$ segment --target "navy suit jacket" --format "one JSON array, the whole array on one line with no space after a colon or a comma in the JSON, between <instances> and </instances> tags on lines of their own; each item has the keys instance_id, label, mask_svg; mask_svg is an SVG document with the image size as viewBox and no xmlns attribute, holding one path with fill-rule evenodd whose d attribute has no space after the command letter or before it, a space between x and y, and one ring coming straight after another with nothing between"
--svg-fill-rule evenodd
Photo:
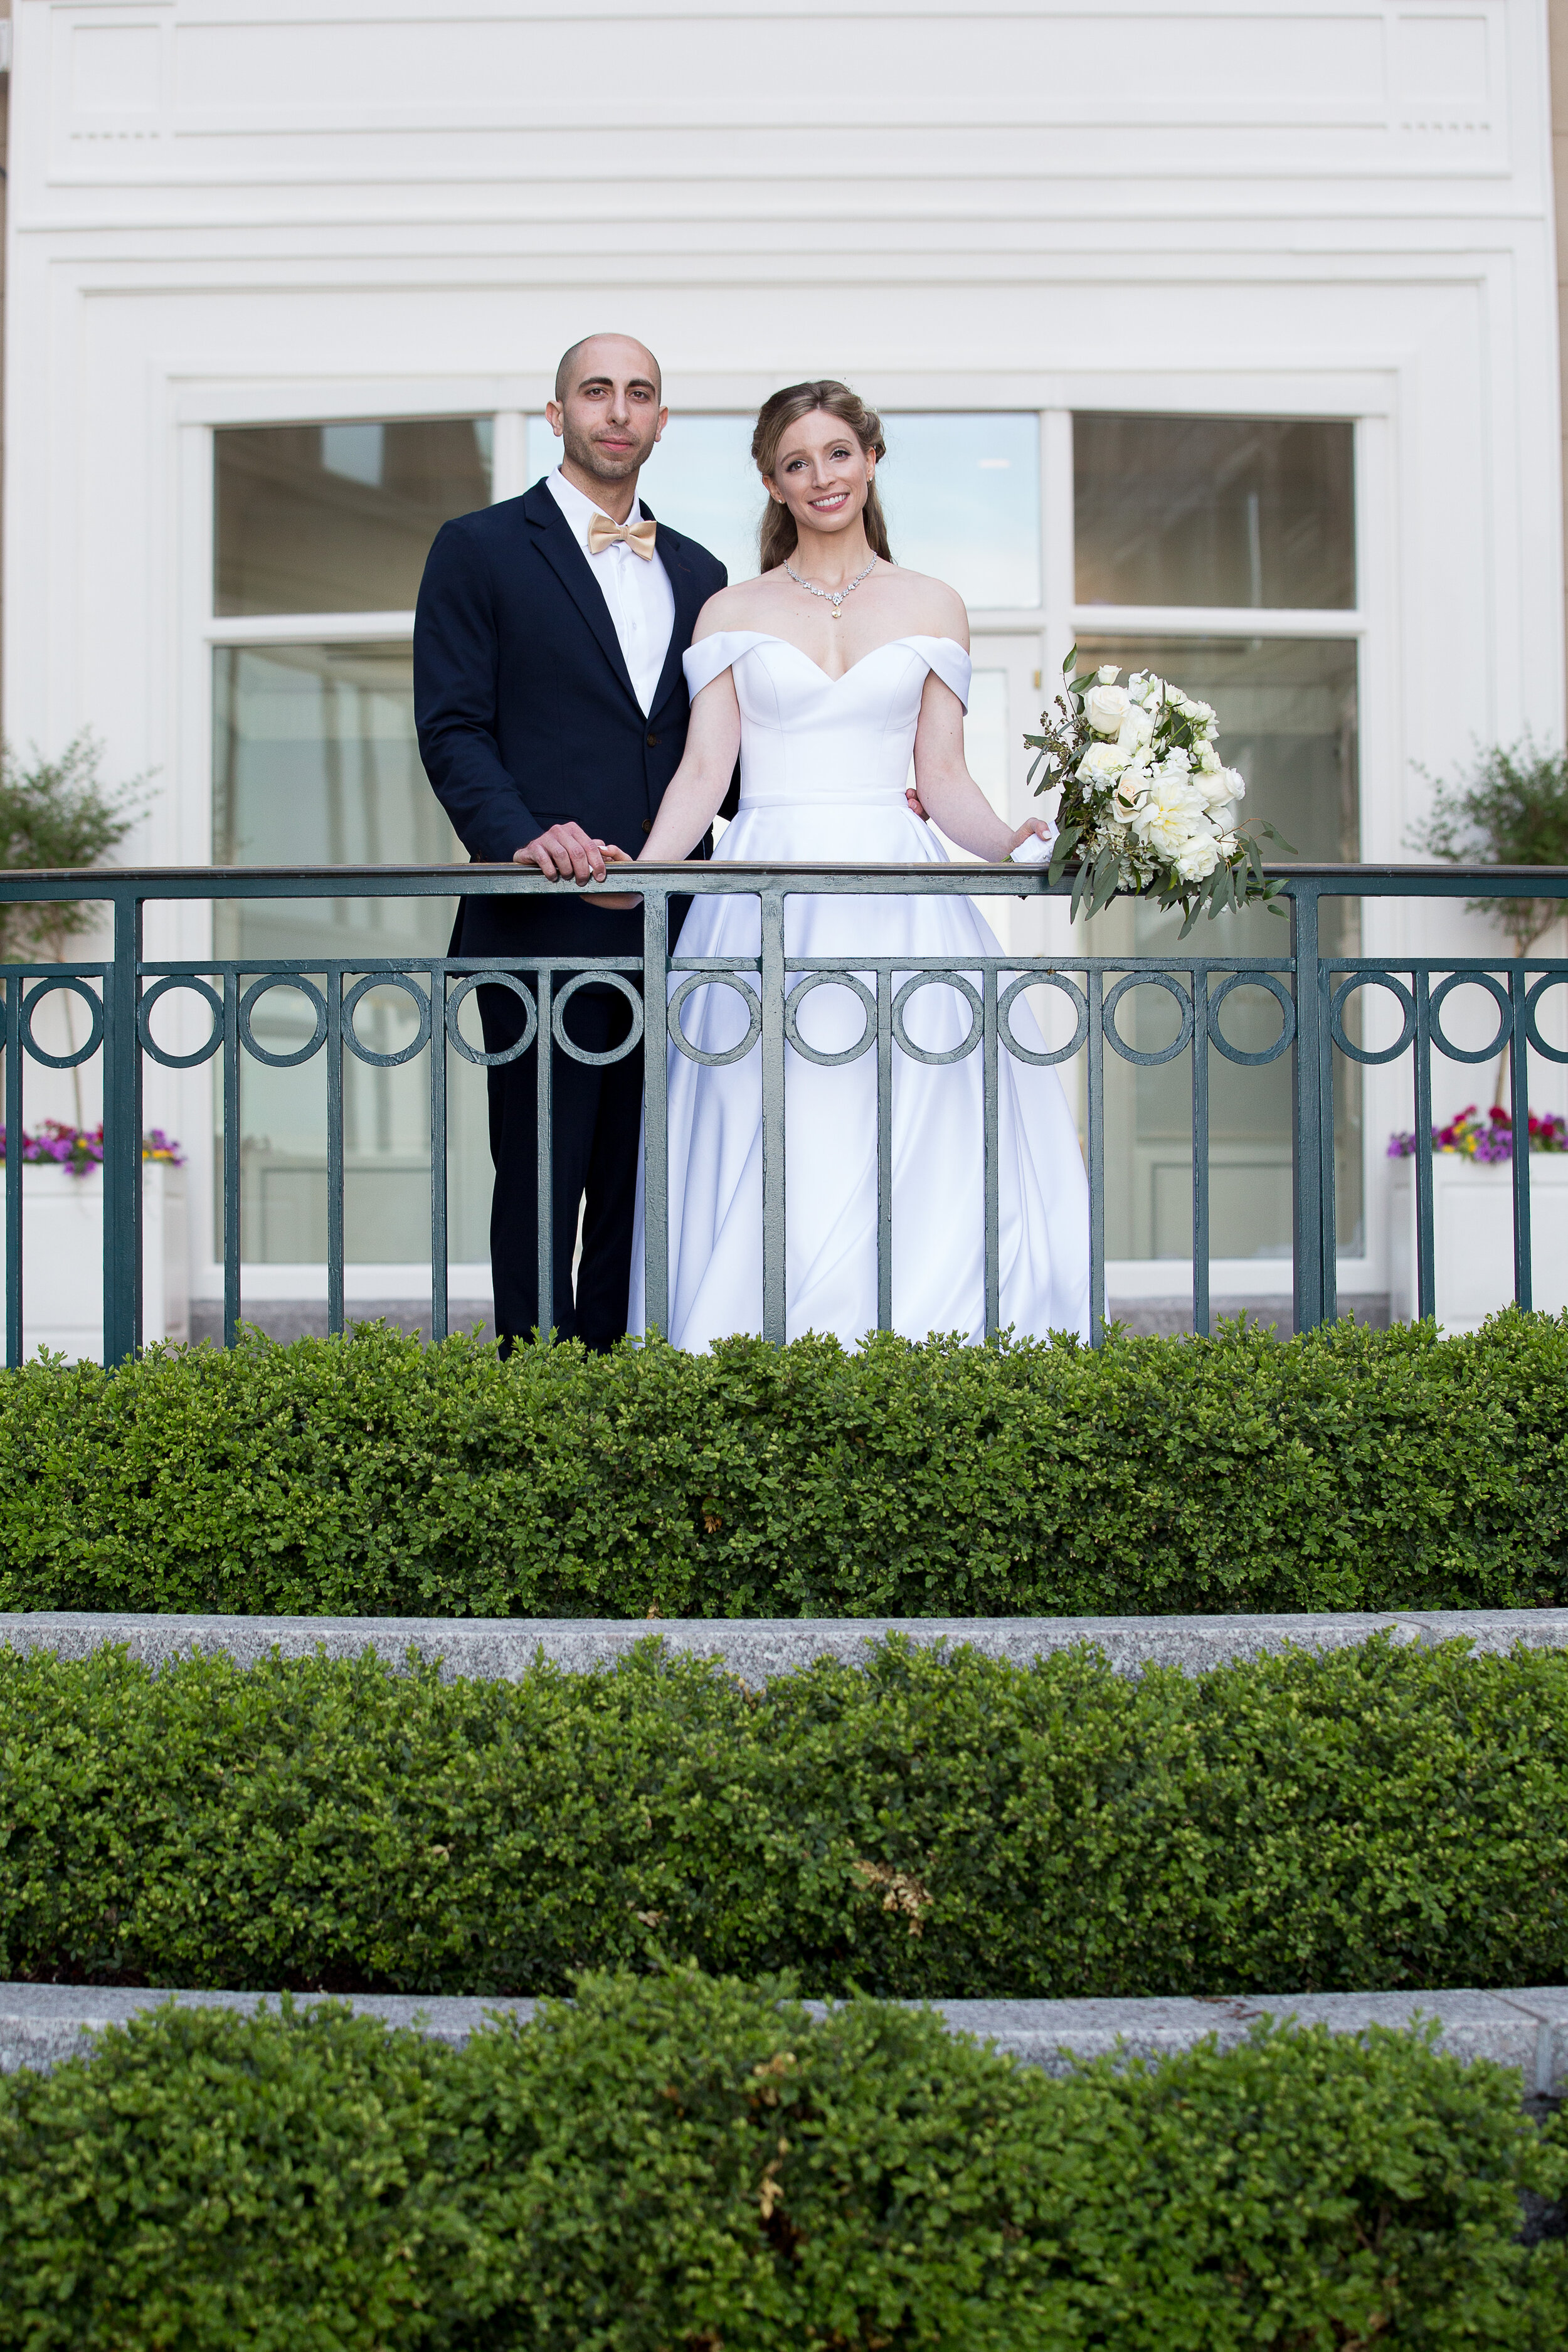
<instances>
[{"instance_id":1,"label":"navy suit jacket","mask_svg":"<svg viewBox=\"0 0 1568 2352\"><path fill-rule=\"evenodd\" d=\"M504 863L548 825L569 819L636 857L683 753L690 712L682 664L701 604L727 583L727 570L710 552L660 523L656 544L674 592L675 618L663 671L647 716L637 703L605 597L563 511L542 480L521 496L445 523L431 547L419 592L414 638L415 705L420 751L428 777L471 861ZM452 953L637 954L641 947L641 914L601 911L564 883L549 896L469 898L460 902Z\"/></svg>"}]
</instances>

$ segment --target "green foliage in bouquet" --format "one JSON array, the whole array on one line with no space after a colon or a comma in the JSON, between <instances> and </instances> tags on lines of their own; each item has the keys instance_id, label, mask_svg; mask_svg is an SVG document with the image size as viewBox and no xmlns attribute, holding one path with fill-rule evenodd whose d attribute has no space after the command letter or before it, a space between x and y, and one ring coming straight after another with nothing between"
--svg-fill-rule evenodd
<instances>
[{"instance_id":1,"label":"green foliage in bouquet","mask_svg":"<svg viewBox=\"0 0 1568 2352\"><path fill-rule=\"evenodd\" d=\"M1374 1331L1344 1320L1286 1343L1239 1321L1209 1341L1115 1334L1105 1348L873 1336L857 1351L818 1335L780 1346L740 1336L695 1356L653 1341L593 1356L575 1343L522 1348L509 1360L467 1336L433 1347L379 1325L338 1339L153 1351L116 1370L55 1361L0 1373L0 1608L586 1617L1049 1614L1562 1605L1568 1601L1568 1318L1509 1310L1476 1334L1442 1339L1430 1323Z\"/></svg>"},{"instance_id":2,"label":"green foliage in bouquet","mask_svg":"<svg viewBox=\"0 0 1568 2352\"><path fill-rule=\"evenodd\" d=\"M1123 687L1115 665L1079 674L1075 646L1064 660L1062 691L1041 718L1042 732L1024 739L1037 754L1028 774L1038 793L1062 788L1050 879L1073 867L1072 914L1098 915L1119 890L1155 897L1161 910L1181 908L1184 939L1200 917L1261 904L1279 913L1279 882L1266 878L1258 841L1239 830L1245 780L1219 760L1215 710L1148 671L1132 673ZM1289 849L1266 821L1259 832Z\"/></svg>"},{"instance_id":3,"label":"green foliage in bouquet","mask_svg":"<svg viewBox=\"0 0 1568 2352\"><path fill-rule=\"evenodd\" d=\"M1563 2129L1523 2113L1517 2074L1438 2052L1426 2034L1258 2029L1237 2048L1206 2044L1155 2065L1099 2062L1054 2076L947 2033L937 2017L861 2000L814 2017L784 1979L746 1984L676 1971L648 1981L593 1976L526 2024L493 2021L456 2050L332 2005L252 2016L168 2007L100 2037L97 2054L0 2080L0 2347L27 2352L1080 2352L1391 2345L1552 2352L1567 2273L1561 2242L1519 2242L1521 2193L1550 2200L1568 2178Z\"/></svg>"},{"instance_id":4,"label":"green foliage in bouquet","mask_svg":"<svg viewBox=\"0 0 1568 2352\"><path fill-rule=\"evenodd\" d=\"M1087 1644L1021 1666L971 1650L868 1644L863 1666L829 1660L750 1688L707 1659L663 1651L653 1630L620 1666L574 1674L541 1661L513 1681L442 1676L435 1661L195 1657L153 1668L108 1646L82 1660L0 1651L0 1979L483 1996L564 1992L584 1967L656 1970L668 1959L742 1975L793 1969L813 1996L863 1991L903 1998L1210 1996L1563 1983L1568 1963L1568 1654L1367 1642L1353 1649L1258 1658L1191 1677L1173 1666L1126 1678Z\"/></svg>"}]
</instances>

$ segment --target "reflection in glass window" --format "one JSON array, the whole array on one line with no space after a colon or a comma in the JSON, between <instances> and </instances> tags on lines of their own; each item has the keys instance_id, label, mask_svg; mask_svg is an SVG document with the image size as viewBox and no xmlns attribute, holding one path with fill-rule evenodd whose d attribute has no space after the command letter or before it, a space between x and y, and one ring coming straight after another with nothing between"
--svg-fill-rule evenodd
<instances>
[{"instance_id":1,"label":"reflection in glass window","mask_svg":"<svg viewBox=\"0 0 1568 2352\"><path fill-rule=\"evenodd\" d=\"M1247 781L1243 816L1249 830L1268 818L1304 863L1352 862L1359 855L1356 644L1347 640L1098 639L1080 641L1080 661L1155 670L1217 710L1223 755ZM1137 1067L1107 1054L1107 1251L1112 1258L1186 1257L1191 1255L1191 1066L1186 1054L1154 1068ZM1292 1243L1290 1056L1251 1069L1211 1052L1211 1253L1217 1257L1289 1257ZM1340 1055L1336 1060L1336 1204L1340 1249L1353 1253L1363 1245L1361 1070ZM1177 956L1180 918L1144 903L1118 901L1088 929L1095 952ZM1284 956L1289 944L1287 922L1258 909L1201 923L1185 945L1209 954ZM1117 1016L1124 1038L1142 1051L1159 1051L1175 1034L1175 1005L1163 991L1142 987L1123 999ZM1279 1034L1279 1008L1263 990L1235 990L1220 1014L1226 1036L1244 1051L1264 1051ZM1330 953L1358 953L1356 901L1324 901L1324 945ZM1269 863L1290 863L1279 847L1264 843Z\"/></svg>"},{"instance_id":2,"label":"reflection in glass window","mask_svg":"<svg viewBox=\"0 0 1568 2352\"><path fill-rule=\"evenodd\" d=\"M220 615L353 611L401 612L413 607L429 545L443 521L490 502L492 419L479 418L226 428L216 431L216 612Z\"/></svg>"},{"instance_id":3,"label":"reflection in glass window","mask_svg":"<svg viewBox=\"0 0 1568 2352\"><path fill-rule=\"evenodd\" d=\"M899 562L947 582L973 610L1035 610L1041 600L1039 457L1039 419L1035 414L890 414L883 418L888 455L878 477L894 557Z\"/></svg>"},{"instance_id":4,"label":"reflection in glass window","mask_svg":"<svg viewBox=\"0 0 1568 2352\"><path fill-rule=\"evenodd\" d=\"M1076 592L1079 602L1232 607L1350 608L1355 602L1352 427L1344 422L1080 414L1074 418Z\"/></svg>"},{"instance_id":5,"label":"reflection in glass window","mask_svg":"<svg viewBox=\"0 0 1568 2352\"><path fill-rule=\"evenodd\" d=\"M984 413L970 415L905 414L883 419L889 455L879 479L896 561L949 582L975 609L1036 609L1040 602L1038 420L1035 415ZM749 455L754 419L749 415L675 415L642 474L639 486L653 511L724 561L732 581L756 576L760 522L766 496ZM543 418L529 420L529 478L534 481L558 466L562 447Z\"/></svg>"},{"instance_id":6,"label":"reflection in glass window","mask_svg":"<svg viewBox=\"0 0 1568 2352\"><path fill-rule=\"evenodd\" d=\"M413 725L411 656L407 645L222 646L215 652L214 863L234 865L442 864L461 855L420 764ZM429 1255L428 1057L381 1069L344 1054L346 1256L353 1263L426 1263ZM326 1256L325 1051L295 1068L274 1068L246 1056L242 1065L242 1255L252 1263L321 1263ZM451 900L348 899L226 903L215 908L216 953L241 960L355 955L377 960L444 953L452 922ZM449 1055L451 1255L461 1262L488 1255L489 1175L481 1076ZM300 991L277 987L257 1001L251 1022L258 1043L273 1051L291 1052L310 1039L315 1013ZM415 1006L402 991L374 991L356 1010L357 1034L374 1051L396 1051L414 1035Z\"/></svg>"}]
</instances>

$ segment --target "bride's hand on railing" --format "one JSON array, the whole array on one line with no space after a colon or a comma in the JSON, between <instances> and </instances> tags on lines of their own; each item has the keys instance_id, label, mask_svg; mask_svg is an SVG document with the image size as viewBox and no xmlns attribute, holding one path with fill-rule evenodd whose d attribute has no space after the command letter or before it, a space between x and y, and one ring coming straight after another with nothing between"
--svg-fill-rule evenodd
<instances>
[{"instance_id":1,"label":"bride's hand on railing","mask_svg":"<svg viewBox=\"0 0 1568 2352\"><path fill-rule=\"evenodd\" d=\"M1011 858L1024 844L1038 843L1040 846L1028 852L1019 863L1046 863L1058 834L1058 827L1050 818L1035 816L1026 820L1015 833L1005 855Z\"/></svg>"}]
</instances>

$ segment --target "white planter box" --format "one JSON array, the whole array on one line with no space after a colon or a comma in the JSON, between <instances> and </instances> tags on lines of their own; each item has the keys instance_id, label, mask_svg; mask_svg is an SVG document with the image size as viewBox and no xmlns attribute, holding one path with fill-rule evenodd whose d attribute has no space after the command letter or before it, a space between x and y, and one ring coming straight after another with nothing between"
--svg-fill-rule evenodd
<instances>
[{"instance_id":1,"label":"white planter box","mask_svg":"<svg viewBox=\"0 0 1568 2352\"><path fill-rule=\"evenodd\" d=\"M1510 1163L1476 1163L1458 1154L1434 1153L1434 1259L1436 1321L1450 1332L1474 1331L1494 1311L1513 1298L1512 1171ZM1534 1153L1530 1158L1532 1304L1538 1309L1559 1312L1568 1306L1568 1155ZM1414 1159L1403 1159L1391 1165L1390 1311L1396 1321L1415 1320L1417 1313Z\"/></svg>"},{"instance_id":2,"label":"white planter box","mask_svg":"<svg viewBox=\"0 0 1568 2352\"><path fill-rule=\"evenodd\" d=\"M24 1355L30 1358L43 1346L69 1357L102 1360L102 1176L98 1171L79 1179L57 1167L27 1163L23 1171ZM166 1162L148 1161L142 1169L143 1340L188 1337L188 1271L184 1171ZM0 1171L0 1272L5 1267L5 1176Z\"/></svg>"}]
</instances>

